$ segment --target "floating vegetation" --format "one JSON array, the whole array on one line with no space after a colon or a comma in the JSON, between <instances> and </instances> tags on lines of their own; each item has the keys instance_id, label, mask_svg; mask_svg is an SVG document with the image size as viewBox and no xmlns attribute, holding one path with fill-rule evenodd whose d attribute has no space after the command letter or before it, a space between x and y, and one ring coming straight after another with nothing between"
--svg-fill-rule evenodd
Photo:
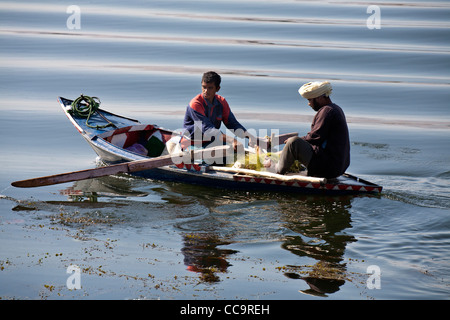
<instances>
[{"instance_id":1,"label":"floating vegetation","mask_svg":"<svg viewBox=\"0 0 450 320\"><path fill-rule=\"evenodd\" d=\"M66 226L78 226L85 227L95 225L106 225L111 226L123 222L123 219L120 219L113 216L103 214L97 211L83 214L78 211L70 212L65 211L61 211L61 212L51 217L52 222Z\"/></svg>"},{"instance_id":2,"label":"floating vegetation","mask_svg":"<svg viewBox=\"0 0 450 320\"><path fill-rule=\"evenodd\" d=\"M12 265L11 261L7 258L6 260L0 260L0 271L3 271L4 270L6 266Z\"/></svg>"}]
</instances>

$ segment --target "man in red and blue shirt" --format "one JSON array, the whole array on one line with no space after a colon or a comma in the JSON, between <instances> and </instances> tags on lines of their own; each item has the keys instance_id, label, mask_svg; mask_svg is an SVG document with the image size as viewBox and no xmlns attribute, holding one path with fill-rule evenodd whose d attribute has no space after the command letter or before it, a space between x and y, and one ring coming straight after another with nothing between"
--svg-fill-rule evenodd
<instances>
[{"instance_id":1,"label":"man in red and blue shirt","mask_svg":"<svg viewBox=\"0 0 450 320\"><path fill-rule=\"evenodd\" d=\"M257 140L254 136L247 132L246 128L239 123L232 112L227 101L221 96L216 93L220 90L221 76L213 71L203 73L202 82L202 93L193 98L187 107L184 119L184 127L189 133L192 140L201 138L203 147L216 139L220 139L224 143L232 145L236 148L237 141L233 138L222 133L220 129L222 123L237 136L241 138L250 138L249 144L255 144Z\"/></svg>"}]
</instances>

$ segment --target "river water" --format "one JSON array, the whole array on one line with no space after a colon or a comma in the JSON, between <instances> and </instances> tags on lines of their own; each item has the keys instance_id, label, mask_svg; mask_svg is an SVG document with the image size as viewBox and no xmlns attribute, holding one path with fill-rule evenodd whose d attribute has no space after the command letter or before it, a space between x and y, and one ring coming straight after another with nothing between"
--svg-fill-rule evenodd
<instances>
[{"instance_id":1,"label":"river water","mask_svg":"<svg viewBox=\"0 0 450 320\"><path fill-rule=\"evenodd\" d=\"M228 0L224 1L78 1L0 1L0 299L272 299L276 300L385 299L448 299L450 295L450 168L450 20L449 1L378 1L374 9L365 1ZM314 112L297 93L299 86L313 80L330 80L333 86L332 100L343 108L349 123L352 159L348 172L385 187L380 196L325 197L239 192L118 176L32 189L18 189L10 186L11 181L95 167L96 155L67 120L56 100L58 96L74 99L81 94L100 97L104 109L172 129L180 129L186 105L200 90L201 73L210 70L218 71L223 78L220 92L228 101L238 120L249 129L307 133Z\"/></svg>"}]
</instances>

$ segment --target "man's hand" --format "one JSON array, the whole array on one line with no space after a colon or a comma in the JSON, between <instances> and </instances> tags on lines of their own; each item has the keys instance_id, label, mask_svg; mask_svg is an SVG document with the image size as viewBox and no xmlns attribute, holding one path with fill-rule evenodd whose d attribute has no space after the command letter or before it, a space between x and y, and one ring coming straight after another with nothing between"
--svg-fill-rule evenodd
<instances>
[{"instance_id":1,"label":"man's hand","mask_svg":"<svg viewBox=\"0 0 450 320\"><path fill-rule=\"evenodd\" d=\"M249 141L248 144L250 147L254 147L258 145L258 138L252 135L247 133Z\"/></svg>"},{"instance_id":2,"label":"man's hand","mask_svg":"<svg viewBox=\"0 0 450 320\"><path fill-rule=\"evenodd\" d=\"M254 148L257 146L261 147L259 148L268 149L269 147L269 140L266 138L258 138L252 135L248 134L249 142L249 146Z\"/></svg>"},{"instance_id":3,"label":"man's hand","mask_svg":"<svg viewBox=\"0 0 450 320\"><path fill-rule=\"evenodd\" d=\"M272 160L270 158L266 157L263 163L263 166L267 168L271 167L272 165Z\"/></svg>"},{"instance_id":4,"label":"man's hand","mask_svg":"<svg viewBox=\"0 0 450 320\"><path fill-rule=\"evenodd\" d=\"M225 144L230 145L232 146L235 152L237 151L239 146L242 146L242 143L241 143L236 139L232 137L228 136L224 134L222 134L222 139Z\"/></svg>"},{"instance_id":5,"label":"man's hand","mask_svg":"<svg viewBox=\"0 0 450 320\"><path fill-rule=\"evenodd\" d=\"M238 151L238 147L241 146L242 146L241 150L243 150L242 142L241 144L237 139L233 139L233 144L232 142L233 148L235 152Z\"/></svg>"},{"instance_id":6,"label":"man's hand","mask_svg":"<svg viewBox=\"0 0 450 320\"><path fill-rule=\"evenodd\" d=\"M266 169L266 170L270 172L277 173L277 166L276 162L271 159L272 158L266 157L263 163L263 165Z\"/></svg>"}]
</instances>

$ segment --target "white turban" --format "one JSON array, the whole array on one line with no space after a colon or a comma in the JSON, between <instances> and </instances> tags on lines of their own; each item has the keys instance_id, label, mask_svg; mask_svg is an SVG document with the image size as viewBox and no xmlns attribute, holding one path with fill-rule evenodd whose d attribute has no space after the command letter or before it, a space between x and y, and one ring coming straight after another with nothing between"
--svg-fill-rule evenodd
<instances>
[{"instance_id":1,"label":"white turban","mask_svg":"<svg viewBox=\"0 0 450 320\"><path fill-rule=\"evenodd\" d=\"M311 82L307 83L300 87L298 91L303 98L308 99L313 99L321 96L324 95L328 97L331 93L332 92L332 88L331 84L327 81L323 81L325 82Z\"/></svg>"}]
</instances>

